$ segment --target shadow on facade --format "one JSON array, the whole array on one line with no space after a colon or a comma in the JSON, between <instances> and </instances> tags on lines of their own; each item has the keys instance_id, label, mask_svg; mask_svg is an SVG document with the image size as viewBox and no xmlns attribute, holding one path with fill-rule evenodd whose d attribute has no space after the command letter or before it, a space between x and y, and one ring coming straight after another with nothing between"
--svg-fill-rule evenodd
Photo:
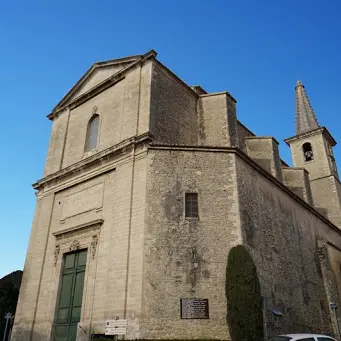
<instances>
[{"instance_id":1,"label":"shadow on facade","mask_svg":"<svg viewBox=\"0 0 341 341\"><path fill-rule=\"evenodd\" d=\"M50 336L48 336L35 332L33 332L32 337L29 329L21 328L17 326L15 331L12 334L10 339L5 339L5 341L50 341Z\"/></svg>"}]
</instances>

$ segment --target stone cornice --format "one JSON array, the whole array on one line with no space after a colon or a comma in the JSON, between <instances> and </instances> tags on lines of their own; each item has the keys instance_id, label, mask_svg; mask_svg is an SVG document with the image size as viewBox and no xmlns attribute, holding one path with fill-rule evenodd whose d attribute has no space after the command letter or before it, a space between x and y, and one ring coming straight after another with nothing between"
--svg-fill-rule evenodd
<instances>
[{"instance_id":1,"label":"stone cornice","mask_svg":"<svg viewBox=\"0 0 341 341\"><path fill-rule=\"evenodd\" d=\"M148 146L148 149L155 150L168 150L181 151L204 152L233 153L242 159L273 183L283 191L290 196L296 201L303 206L318 218L339 234L341 234L341 230L335 225L330 221L318 212L315 209L294 193L280 181L278 180L260 166L247 155L242 151L238 148L231 147L197 146L173 145L159 144L153 143Z\"/></svg>"},{"instance_id":2,"label":"stone cornice","mask_svg":"<svg viewBox=\"0 0 341 341\"><path fill-rule=\"evenodd\" d=\"M81 79L77 84L59 103L47 117L48 119L52 120L59 116L59 114L69 107L72 109L78 106L93 97L124 79L125 74L132 69L137 66L149 59L155 58L157 54L154 50L152 50L140 57L129 65L105 80L70 102L67 101L77 90L86 79L90 75L86 72L86 78L83 78L84 76ZM89 73L92 69L90 67Z\"/></svg>"},{"instance_id":3,"label":"stone cornice","mask_svg":"<svg viewBox=\"0 0 341 341\"><path fill-rule=\"evenodd\" d=\"M127 57L114 59L105 61L99 62L94 63L77 82L57 104L53 110L53 113L58 108L64 105L67 100L76 92L77 92L82 85L83 85L84 81L86 81L94 70L100 67L107 67L105 66L124 64L135 62L135 61L140 59L144 56L140 55L134 55L136 56L131 56Z\"/></svg>"},{"instance_id":4,"label":"stone cornice","mask_svg":"<svg viewBox=\"0 0 341 341\"><path fill-rule=\"evenodd\" d=\"M200 98L203 98L213 96L227 95L234 103L237 103L237 101L230 93L226 91L221 91L223 92L218 92L202 94L201 93Z\"/></svg>"},{"instance_id":5,"label":"stone cornice","mask_svg":"<svg viewBox=\"0 0 341 341\"><path fill-rule=\"evenodd\" d=\"M331 144L333 146L335 146L337 143L333 137L331 135L326 127L320 127L313 130L305 132L301 134L288 138L284 140L285 143L290 146L291 143L299 139L306 138L310 136L316 135L322 133Z\"/></svg>"},{"instance_id":6,"label":"stone cornice","mask_svg":"<svg viewBox=\"0 0 341 341\"><path fill-rule=\"evenodd\" d=\"M125 77L120 74L115 74L88 91L76 98L65 106L60 107L57 111L51 113L46 117L52 121L60 115L66 108L70 108L71 110L82 104L92 98L123 80L124 80Z\"/></svg>"},{"instance_id":7,"label":"stone cornice","mask_svg":"<svg viewBox=\"0 0 341 341\"><path fill-rule=\"evenodd\" d=\"M178 144L174 144L170 145L165 143L158 143L154 142L154 143L149 144L148 149L163 150L187 151L218 152L235 152L236 148L232 147L216 146L194 146Z\"/></svg>"},{"instance_id":8,"label":"stone cornice","mask_svg":"<svg viewBox=\"0 0 341 341\"><path fill-rule=\"evenodd\" d=\"M272 136L246 136L245 139L249 139L250 140L255 139L253 140L268 139L266 140L270 139L274 141L278 146L279 144L279 142Z\"/></svg>"},{"instance_id":9,"label":"stone cornice","mask_svg":"<svg viewBox=\"0 0 341 341\"><path fill-rule=\"evenodd\" d=\"M89 157L78 162L48 176L38 181L32 185L34 189L38 190L42 189L45 185L62 180L69 176L72 176L76 173L82 172L92 166L97 164L101 164L108 161L118 154L124 153L127 149L132 148L136 144L144 143L148 143L152 141L152 136L148 133L147 133L127 139L115 145Z\"/></svg>"},{"instance_id":10,"label":"stone cornice","mask_svg":"<svg viewBox=\"0 0 341 341\"><path fill-rule=\"evenodd\" d=\"M301 167L282 167L282 170L289 171L303 171L305 173L309 174L309 172L305 169L307 168Z\"/></svg>"},{"instance_id":11,"label":"stone cornice","mask_svg":"<svg viewBox=\"0 0 341 341\"><path fill-rule=\"evenodd\" d=\"M51 233L56 237L58 237L60 236L69 234L76 231L97 226L99 227L103 224L104 220L102 219L97 219L83 224L71 227L55 232Z\"/></svg>"},{"instance_id":12,"label":"stone cornice","mask_svg":"<svg viewBox=\"0 0 341 341\"><path fill-rule=\"evenodd\" d=\"M320 177L310 180L310 182L313 182L319 180L328 178L332 178L336 181L341 185L341 183L339 179L333 174L328 174L330 175Z\"/></svg>"}]
</instances>

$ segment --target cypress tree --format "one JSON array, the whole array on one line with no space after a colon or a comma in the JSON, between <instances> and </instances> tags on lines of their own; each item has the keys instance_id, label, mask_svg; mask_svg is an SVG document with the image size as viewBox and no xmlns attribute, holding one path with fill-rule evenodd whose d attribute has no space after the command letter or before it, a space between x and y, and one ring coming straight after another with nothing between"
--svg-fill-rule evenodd
<instances>
[{"instance_id":1,"label":"cypress tree","mask_svg":"<svg viewBox=\"0 0 341 341\"><path fill-rule=\"evenodd\" d=\"M226 281L225 290L227 302L227 321L232 341L264 341L262 302L259 279L257 274L256 267L248 251L243 246L239 245L231 249L228 256L226 271Z\"/></svg>"}]
</instances>

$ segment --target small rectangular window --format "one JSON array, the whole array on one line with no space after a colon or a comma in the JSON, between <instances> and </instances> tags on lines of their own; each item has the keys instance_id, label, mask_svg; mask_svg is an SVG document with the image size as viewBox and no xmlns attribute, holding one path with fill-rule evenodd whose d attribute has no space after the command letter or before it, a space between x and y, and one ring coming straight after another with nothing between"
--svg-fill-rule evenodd
<instances>
[{"instance_id":1,"label":"small rectangular window","mask_svg":"<svg viewBox=\"0 0 341 341\"><path fill-rule=\"evenodd\" d=\"M196 193L186 193L185 196L185 217L188 218L198 218L198 194Z\"/></svg>"}]
</instances>

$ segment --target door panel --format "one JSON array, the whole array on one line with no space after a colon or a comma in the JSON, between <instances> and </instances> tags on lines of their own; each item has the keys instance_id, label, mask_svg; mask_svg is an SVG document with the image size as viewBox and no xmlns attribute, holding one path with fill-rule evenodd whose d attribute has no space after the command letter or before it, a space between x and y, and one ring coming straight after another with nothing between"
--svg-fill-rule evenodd
<instances>
[{"instance_id":1,"label":"door panel","mask_svg":"<svg viewBox=\"0 0 341 341\"><path fill-rule=\"evenodd\" d=\"M63 309L59 309L58 318L58 323L66 323L68 322L69 308L65 308Z\"/></svg>"},{"instance_id":2,"label":"door panel","mask_svg":"<svg viewBox=\"0 0 341 341\"><path fill-rule=\"evenodd\" d=\"M72 311L71 321L72 323L76 323L80 321L81 309L81 307L76 307L78 308L73 308Z\"/></svg>"},{"instance_id":3,"label":"door panel","mask_svg":"<svg viewBox=\"0 0 341 341\"><path fill-rule=\"evenodd\" d=\"M83 266L87 265L86 264L87 258L87 250L81 250L83 251L79 251L78 258L78 267Z\"/></svg>"},{"instance_id":4,"label":"door panel","mask_svg":"<svg viewBox=\"0 0 341 341\"><path fill-rule=\"evenodd\" d=\"M76 340L77 332L77 324L73 325L70 325L69 330L69 336L68 341L69 341L73 340L72 341Z\"/></svg>"},{"instance_id":5,"label":"door panel","mask_svg":"<svg viewBox=\"0 0 341 341\"><path fill-rule=\"evenodd\" d=\"M74 268L75 266L75 261L76 257L75 253L73 253L65 255L64 267L64 271L66 269Z\"/></svg>"},{"instance_id":6,"label":"door panel","mask_svg":"<svg viewBox=\"0 0 341 341\"><path fill-rule=\"evenodd\" d=\"M69 326L67 325L57 325L55 329L55 335L54 340L57 341L68 341L68 332Z\"/></svg>"},{"instance_id":7,"label":"door panel","mask_svg":"<svg viewBox=\"0 0 341 341\"><path fill-rule=\"evenodd\" d=\"M70 300L72 291L73 281L73 274L66 274L63 276L62 283L60 301L60 308L65 308L70 306Z\"/></svg>"},{"instance_id":8,"label":"door panel","mask_svg":"<svg viewBox=\"0 0 341 341\"><path fill-rule=\"evenodd\" d=\"M76 281L75 282L75 286L73 302L73 306L81 306L82 302L83 289L85 272L83 270L82 272L78 272L75 277Z\"/></svg>"},{"instance_id":9,"label":"door panel","mask_svg":"<svg viewBox=\"0 0 341 341\"><path fill-rule=\"evenodd\" d=\"M54 341L76 341L77 325L80 320L81 314L82 301L84 282L87 253L86 249L72 253L66 254L64 257L64 264L63 268L58 308L57 313L57 323L55 327L55 332Z\"/></svg>"}]
</instances>

